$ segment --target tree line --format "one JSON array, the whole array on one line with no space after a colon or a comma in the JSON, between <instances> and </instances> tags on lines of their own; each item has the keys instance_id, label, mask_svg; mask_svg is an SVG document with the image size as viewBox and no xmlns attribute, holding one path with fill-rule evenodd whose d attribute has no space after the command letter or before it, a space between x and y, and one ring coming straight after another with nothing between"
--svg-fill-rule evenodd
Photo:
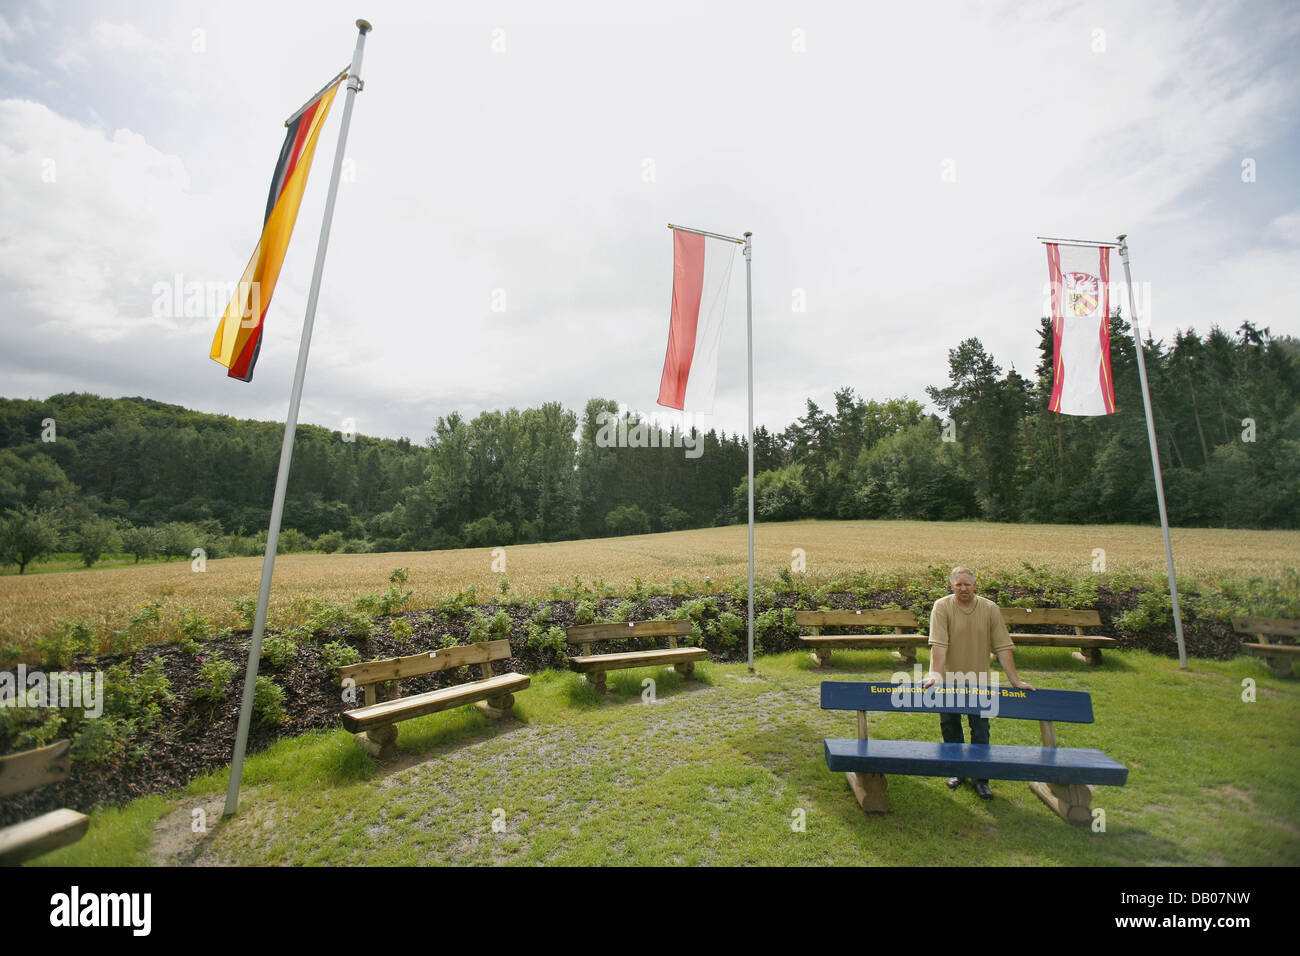
<instances>
[{"instance_id":1,"label":"tree line","mask_svg":"<svg viewBox=\"0 0 1300 956\"><path fill-rule=\"evenodd\" d=\"M558 404L438 418L424 444L351 435L309 425L299 426L286 503L281 550L380 551L470 547L685 529L745 521L747 504L745 436L710 431L687 442L602 398L592 398L580 416ZM1050 413L1052 342L1050 320L1040 323L1040 361L1031 378L1001 369L977 338L950 349L948 383L925 389L939 415L912 398L864 399L850 386L837 390L828 409L808 399L805 413L781 432L755 429L756 518L890 518L1048 522L1155 522L1157 513L1133 337L1118 314L1110 320L1110 352L1118 405L1116 415L1082 418ZM58 394L44 401L0 399L0 562L19 566L57 550L80 552L88 565L105 553L181 557L202 546L209 556L258 553L264 545L283 426L187 410L144 398L107 399L87 394ZM1146 340L1144 348L1171 522L1178 525L1272 528L1300 527L1300 341L1245 323L1236 331L1178 332L1172 344Z\"/></svg>"}]
</instances>

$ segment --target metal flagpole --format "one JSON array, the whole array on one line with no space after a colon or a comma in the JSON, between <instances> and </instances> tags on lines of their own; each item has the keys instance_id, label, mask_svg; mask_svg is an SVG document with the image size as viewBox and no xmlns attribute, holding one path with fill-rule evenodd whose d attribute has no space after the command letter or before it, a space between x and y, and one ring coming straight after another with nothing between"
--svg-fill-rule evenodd
<instances>
[{"instance_id":1,"label":"metal flagpole","mask_svg":"<svg viewBox=\"0 0 1300 956\"><path fill-rule=\"evenodd\" d=\"M668 228L742 244L746 267L748 383L748 625L747 656L749 672L754 671L754 462L753 439L753 374L752 341L752 254L751 232L744 232L744 239L668 223Z\"/></svg>"},{"instance_id":2,"label":"metal flagpole","mask_svg":"<svg viewBox=\"0 0 1300 956\"><path fill-rule=\"evenodd\" d=\"M752 232L745 232L743 251L746 263L747 351L748 363L748 599L748 670L752 673L754 669L754 445L752 317Z\"/></svg>"},{"instance_id":3,"label":"metal flagpole","mask_svg":"<svg viewBox=\"0 0 1300 956\"><path fill-rule=\"evenodd\" d=\"M283 439L257 606L229 783L223 816L230 817L236 813L249 727L272 578L307 359L344 152L355 95L363 86L359 76L366 33L373 28L366 20L356 20L359 32L347 81L347 93L320 235Z\"/></svg>"},{"instance_id":4,"label":"metal flagpole","mask_svg":"<svg viewBox=\"0 0 1300 956\"><path fill-rule=\"evenodd\" d=\"M1181 616L1164 491L1147 376L1138 318L1134 304L1128 247L1125 234L1116 237L1124 268L1130 312L1136 348L1139 373L1146 417L1147 429L1167 563L1172 606L1180 664L1185 669L1188 665Z\"/></svg>"}]
</instances>

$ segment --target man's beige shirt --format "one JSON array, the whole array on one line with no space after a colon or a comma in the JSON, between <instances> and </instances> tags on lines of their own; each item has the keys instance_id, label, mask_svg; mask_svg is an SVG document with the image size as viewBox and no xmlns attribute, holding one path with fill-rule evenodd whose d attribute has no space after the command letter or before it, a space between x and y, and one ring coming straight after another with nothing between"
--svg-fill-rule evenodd
<instances>
[{"instance_id":1,"label":"man's beige shirt","mask_svg":"<svg viewBox=\"0 0 1300 956\"><path fill-rule=\"evenodd\" d=\"M936 602L931 612L929 646L939 645L948 647L945 668L950 673L973 673L987 678L990 654L1014 646L1002 616L996 604L975 594L972 608L968 614L957 603L955 595L949 594Z\"/></svg>"}]
</instances>

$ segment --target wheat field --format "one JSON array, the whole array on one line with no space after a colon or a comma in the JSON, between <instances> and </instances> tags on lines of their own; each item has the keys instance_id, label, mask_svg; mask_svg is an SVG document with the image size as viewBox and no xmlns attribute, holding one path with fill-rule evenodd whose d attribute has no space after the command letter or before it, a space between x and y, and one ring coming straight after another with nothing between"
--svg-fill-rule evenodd
<instances>
[{"instance_id":1,"label":"wheat field","mask_svg":"<svg viewBox=\"0 0 1300 956\"><path fill-rule=\"evenodd\" d=\"M473 585L482 601L500 597L503 574L492 568L503 557L511 597L546 598L552 585L603 580L624 594L637 580L666 589L674 580L696 590L722 590L733 577L746 575L747 528L738 526L625 537L510 546L496 553L491 549L349 555L294 554L277 557L272 589L270 621L289 620L312 598L343 600L386 589L390 572L400 566L409 568L410 608L424 608L456 590ZM824 581L857 571L906 572L964 563L982 572L1019 568L1024 562L1078 575L1093 570L1094 549L1104 549L1107 573L1164 574L1164 551L1159 527L1134 526L1020 525L977 522L863 521L802 521L758 525L755 540L756 576L767 579L791 564L801 548L809 580ZM260 557L209 560L201 573L185 562L89 571L0 577L0 641L22 645L45 633L67 617L89 621L101 635L121 626L144 604L161 600L168 618L185 606L207 616L215 627L238 625L233 600L257 595L262 561ZM1286 568L1300 567L1300 532L1174 528L1172 539L1179 578L1202 582L1254 577L1279 578Z\"/></svg>"}]
</instances>

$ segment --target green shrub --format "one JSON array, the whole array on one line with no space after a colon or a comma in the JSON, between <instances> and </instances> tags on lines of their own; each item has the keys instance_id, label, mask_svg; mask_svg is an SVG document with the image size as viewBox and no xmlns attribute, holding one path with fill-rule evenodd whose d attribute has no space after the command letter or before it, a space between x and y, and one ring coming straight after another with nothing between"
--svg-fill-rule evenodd
<instances>
[{"instance_id":1,"label":"green shrub","mask_svg":"<svg viewBox=\"0 0 1300 956\"><path fill-rule=\"evenodd\" d=\"M154 657L139 673L132 675L126 662L117 664L105 670L104 693L105 698L104 707L105 713L133 721L137 730L146 730L159 721L165 708L177 701L165 672L165 663L161 657Z\"/></svg>"},{"instance_id":2,"label":"green shrub","mask_svg":"<svg viewBox=\"0 0 1300 956\"><path fill-rule=\"evenodd\" d=\"M202 684L194 689L194 694L196 698L215 703L223 699L230 681L234 678L238 670L238 665L219 656L215 656L202 663L199 672L199 678Z\"/></svg>"},{"instance_id":3,"label":"green shrub","mask_svg":"<svg viewBox=\"0 0 1300 956\"><path fill-rule=\"evenodd\" d=\"M454 594L435 602L435 611L449 622L461 616L467 608L474 606L477 602L475 586L471 585L466 588L458 591Z\"/></svg>"},{"instance_id":4,"label":"green shrub","mask_svg":"<svg viewBox=\"0 0 1300 956\"><path fill-rule=\"evenodd\" d=\"M344 546L345 540L343 533L340 531L323 532L316 540L314 546L315 550L328 554L337 552Z\"/></svg>"},{"instance_id":5,"label":"green shrub","mask_svg":"<svg viewBox=\"0 0 1300 956\"><path fill-rule=\"evenodd\" d=\"M361 610L352 610L342 604L315 600L310 614L303 627L311 637L317 638L330 631L338 632L340 636L368 638L372 636L376 625L371 615Z\"/></svg>"},{"instance_id":6,"label":"green shrub","mask_svg":"<svg viewBox=\"0 0 1300 956\"><path fill-rule=\"evenodd\" d=\"M342 642L332 642L321 647L321 654L327 666L328 672L337 680L339 676L339 668L361 662L361 654L350 645Z\"/></svg>"},{"instance_id":7,"label":"green shrub","mask_svg":"<svg viewBox=\"0 0 1300 956\"><path fill-rule=\"evenodd\" d=\"M291 633L270 634L265 636L261 647L260 663L276 670L282 670L298 655L298 645Z\"/></svg>"},{"instance_id":8,"label":"green shrub","mask_svg":"<svg viewBox=\"0 0 1300 956\"><path fill-rule=\"evenodd\" d=\"M88 621L63 619L52 633L36 639L33 646L39 655L43 667L48 670L59 670L66 669L75 657L89 653L94 649L95 639L93 626Z\"/></svg>"},{"instance_id":9,"label":"green shrub","mask_svg":"<svg viewBox=\"0 0 1300 956\"><path fill-rule=\"evenodd\" d=\"M393 638L399 641L405 641L409 639L413 633L413 629L409 621L404 618L394 618L389 623L389 631Z\"/></svg>"},{"instance_id":10,"label":"green shrub","mask_svg":"<svg viewBox=\"0 0 1300 956\"><path fill-rule=\"evenodd\" d=\"M495 615L490 619L481 611L476 608L472 611L468 631L468 640L472 643L508 638L513 623L508 613L502 609L497 611Z\"/></svg>"},{"instance_id":11,"label":"green shrub","mask_svg":"<svg viewBox=\"0 0 1300 956\"><path fill-rule=\"evenodd\" d=\"M795 622L794 611L788 607L783 609L772 607L755 615L755 634L766 633L775 630L791 637L797 636L800 630Z\"/></svg>"},{"instance_id":12,"label":"green shrub","mask_svg":"<svg viewBox=\"0 0 1300 956\"><path fill-rule=\"evenodd\" d=\"M540 652L550 652L556 659L563 660L567 658L567 647L565 631L557 626L545 627L535 622L528 625L525 644L527 648Z\"/></svg>"},{"instance_id":13,"label":"green shrub","mask_svg":"<svg viewBox=\"0 0 1300 956\"><path fill-rule=\"evenodd\" d=\"M270 724L279 724L284 722L287 716L284 709L284 691L271 678L259 675L256 680L254 695L254 713L264 722Z\"/></svg>"},{"instance_id":14,"label":"green shrub","mask_svg":"<svg viewBox=\"0 0 1300 956\"><path fill-rule=\"evenodd\" d=\"M80 765L110 764L120 762L126 754L128 742L135 728L133 722L123 718L106 714L96 719L84 721L71 746L71 752L74 763Z\"/></svg>"},{"instance_id":15,"label":"green shrub","mask_svg":"<svg viewBox=\"0 0 1300 956\"><path fill-rule=\"evenodd\" d=\"M257 597L241 597L234 600L234 607L241 621L246 629L251 630L254 628L257 608Z\"/></svg>"},{"instance_id":16,"label":"green shrub","mask_svg":"<svg viewBox=\"0 0 1300 956\"><path fill-rule=\"evenodd\" d=\"M126 628L133 636L137 636L143 639L157 631L161 626L163 602L155 601L140 606L136 614L129 619Z\"/></svg>"},{"instance_id":17,"label":"green shrub","mask_svg":"<svg viewBox=\"0 0 1300 956\"><path fill-rule=\"evenodd\" d=\"M716 625L718 633L724 645L730 647L737 645L743 635L747 638L747 629L745 619L730 611L723 611L718 617Z\"/></svg>"},{"instance_id":18,"label":"green shrub","mask_svg":"<svg viewBox=\"0 0 1300 956\"><path fill-rule=\"evenodd\" d=\"M596 603L591 600L580 600L575 604L574 617L575 625L583 625L593 623L595 619L596 611Z\"/></svg>"},{"instance_id":19,"label":"green shrub","mask_svg":"<svg viewBox=\"0 0 1300 956\"><path fill-rule=\"evenodd\" d=\"M624 600L614 607L607 616L607 621L615 623L625 623L631 621L635 608L633 604L630 600Z\"/></svg>"}]
</instances>

